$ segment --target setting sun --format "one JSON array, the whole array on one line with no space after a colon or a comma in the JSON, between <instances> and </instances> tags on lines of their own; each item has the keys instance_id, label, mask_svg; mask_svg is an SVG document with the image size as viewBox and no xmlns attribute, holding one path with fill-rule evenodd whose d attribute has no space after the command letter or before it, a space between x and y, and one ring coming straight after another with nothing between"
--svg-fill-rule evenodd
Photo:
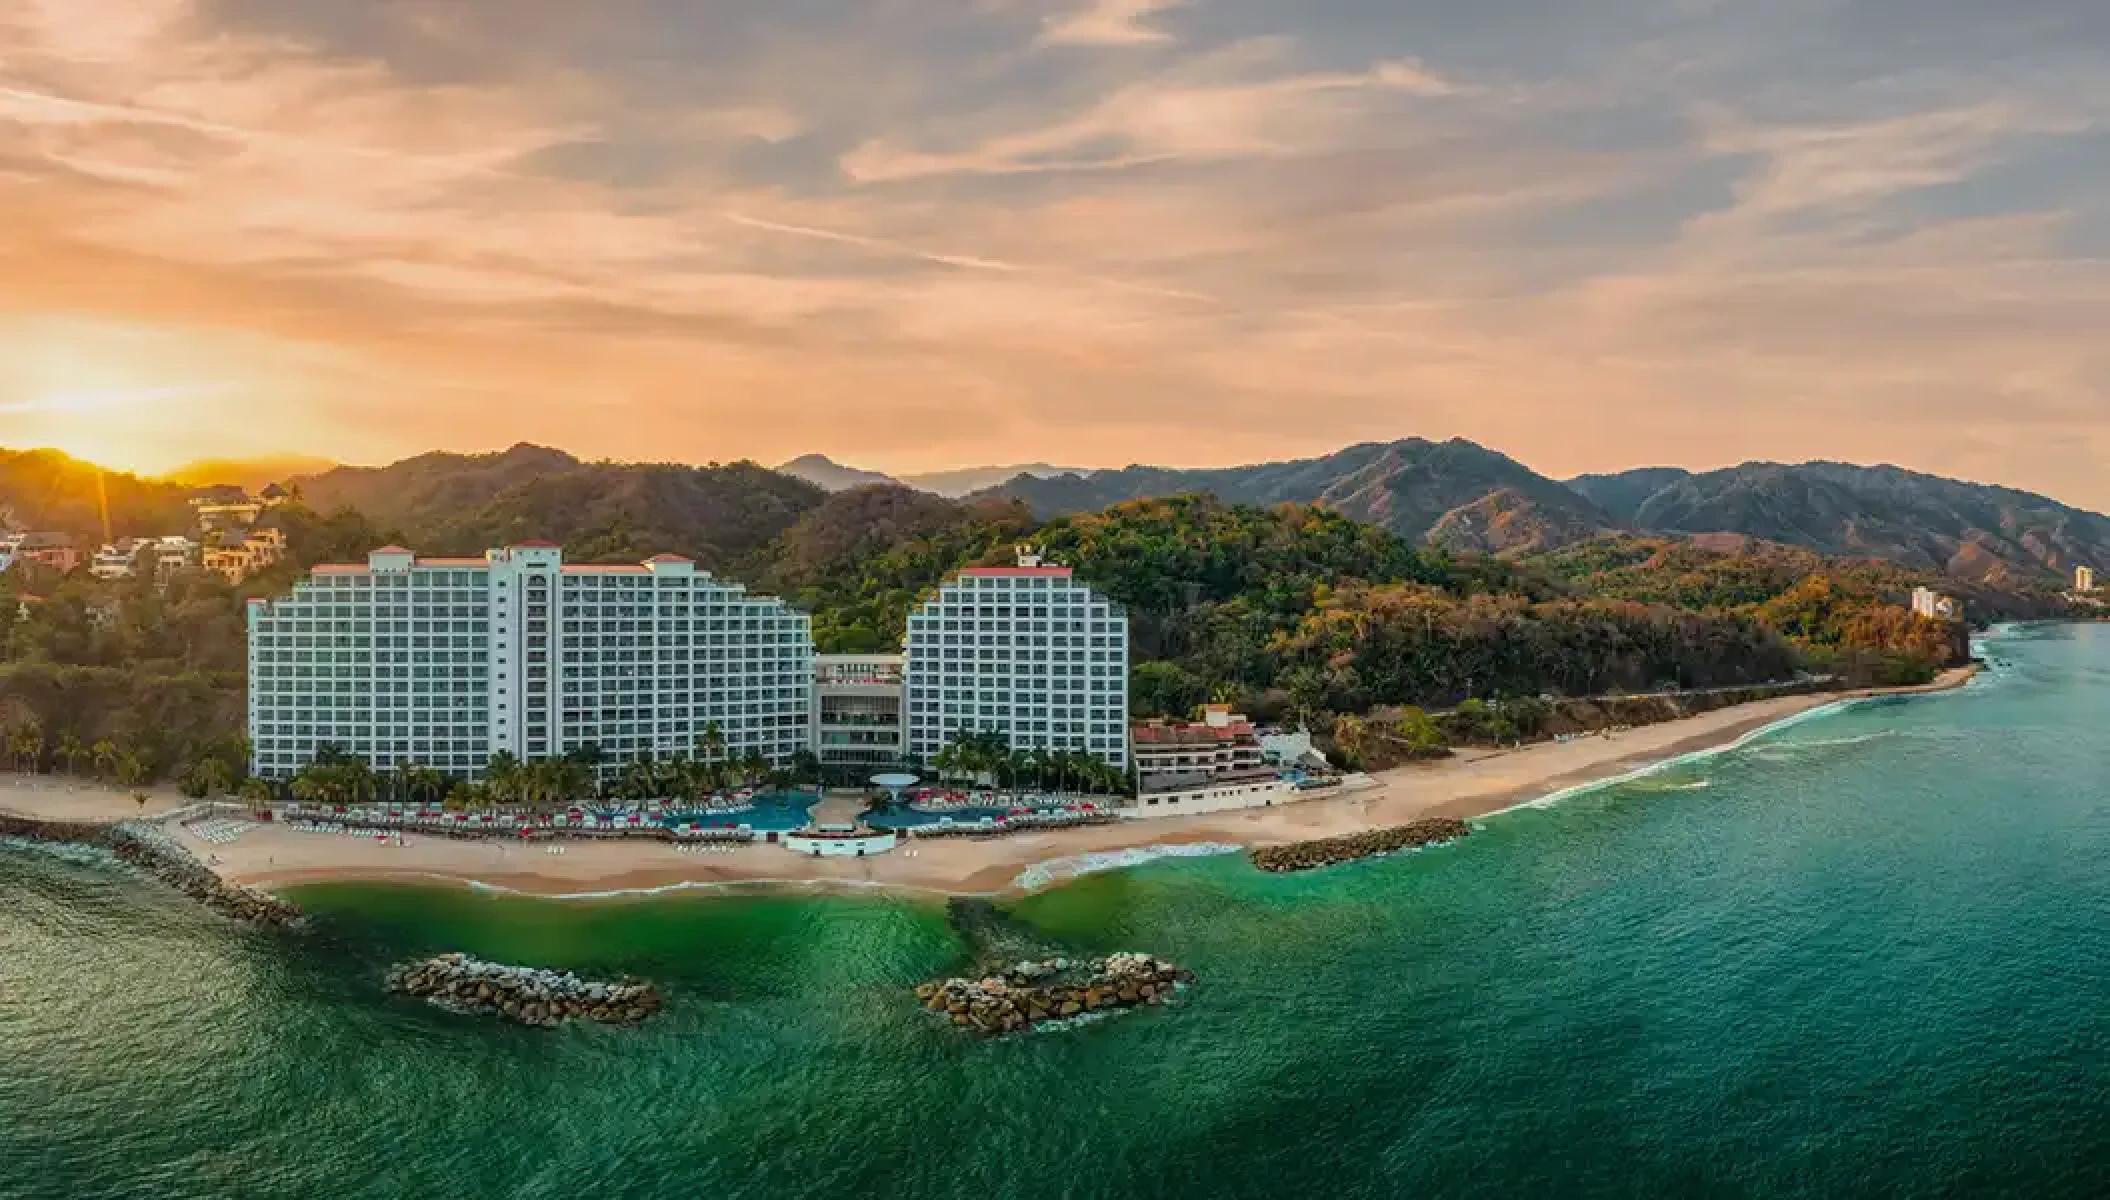
<instances>
[{"instance_id":1,"label":"setting sun","mask_svg":"<svg viewBox=\"0 0 2110 1200\"><path fill-rule=\"evenodd\" d=\"M207 355L186 340L160 332L76 321L45 321L0 332L0 443L21 448L48 447L107 466L134 471L163 471L201 453L226 436L238 413L228 404L235 385L215 377Z\"/></svg>"}]
</instances>

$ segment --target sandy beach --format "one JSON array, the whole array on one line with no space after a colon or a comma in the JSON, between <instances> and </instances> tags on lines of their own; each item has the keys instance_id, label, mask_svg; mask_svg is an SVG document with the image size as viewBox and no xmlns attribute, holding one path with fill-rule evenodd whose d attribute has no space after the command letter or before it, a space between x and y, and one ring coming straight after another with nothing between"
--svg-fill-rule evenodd
<instances>
[{"instance_id":1,"label":"sandy beach","mask_svg":"<svg viewBox=\"0 0 2110 1200\"><path fill-rule=\"evenodd\" d=\"M826 888L885 887L950 894L998 893L1013 889L1022 870L1037 865L1078 856L1186 844L1254 846L1304 840L1396 825L1424 816L1482 817L1573 788L1618 778L1657 763L1733 743L1750 733L1820 707L1866 696L1937 691L1963 686L1975 671L1964 667L1923 688L1790 697L1738 706L1673 722L1507 751L1471 751L1446 761L1384 772L1365 790L1263 809L1023 834L978 841L953 839L913 842L894 852L865 859L816 859L797 856L775 845L751 845L720 853L683 853L669 843L572 841L557 855L543 845L505 841L477 842L408 835L402 840L305 833L259 825L229 844L208 844L179 829L185 843L229 882L272 888L331 881L469 882L538 895L586 896L687 886L798 885ZM79 791L0 789L0 807L38 815L114 819L138 814L129 794L82 787ZM173 803L158 795L150 811Z\"/></svg>"},{"instance_id":2,"label":"sandy beach","mask_svg":"<svg viewBox=\"0 0 2110 1200\"><path fill-rule=\"evenodd\" d=\"M122 788L61 775L0 774L0 813L39 819L89 821L113 821L165 814L188 803L172 787ZM143 808L134 798L143 792L148 798Z\"/></svg>"}]
</instances>

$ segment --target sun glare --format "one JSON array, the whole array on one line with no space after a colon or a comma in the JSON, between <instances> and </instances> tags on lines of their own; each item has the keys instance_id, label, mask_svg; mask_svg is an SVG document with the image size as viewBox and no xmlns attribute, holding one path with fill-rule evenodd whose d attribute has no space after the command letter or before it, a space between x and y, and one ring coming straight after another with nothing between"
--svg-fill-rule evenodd
<instances>
[{"instance_id":1,"label":"sun glare","mask_svg":"<svg viewBox=\"0 0 2110 1200\"><path fill-rule=\"evenodd\" d=\"M0 413L14 432L8 439L17 444L46 446L101 465L131 471L150 472L174 468L183 457L183 449L171 436L183 418L178 411L188 401L220 390L214 385L185 384L126 388L91 388L45 391L13 403L0 403Z\"/></svg>"}]
</instances>

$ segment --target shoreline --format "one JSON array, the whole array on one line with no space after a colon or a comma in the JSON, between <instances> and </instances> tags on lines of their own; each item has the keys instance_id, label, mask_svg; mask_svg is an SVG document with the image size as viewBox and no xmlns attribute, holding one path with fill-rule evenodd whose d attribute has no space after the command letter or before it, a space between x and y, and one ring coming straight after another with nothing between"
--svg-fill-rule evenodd
<instances>
[{"instance_id":1,"label":"shoreline","mask_svg":"<svg viewBox=\"0 0 2110 1200\"><path fill-rule=\"evenodd\" d=\"M271 890L342 882L458 887L571 901L634 898L678 892L899 892L930 897L1014 895L1066 882L1080 875L1183 854L1216 853L1365 832L1435 816L1477 820L1617 785L1701 756L1725 753L1768 733L1871 698L1928 695L1963 688L1981 671L1976 664L1947 671L1927 686L1781 697L1566 743L1543 742L1507 751L1469 751L1438 763L1409 765L1378 774L1372 788L1267 808L1026 833L988 840L911 841L902 849L869 858L801 858L779 846L749 845L721 854L694 857L663 843L570 842L558 856L533 843L479 842L406 835L401 846L364 837L299 833L267 825L256 826L231 843L209 844L176 827L168 830L227 884ZM1 812L23 793L0 786Z\"/></svg>"}]
</instances>

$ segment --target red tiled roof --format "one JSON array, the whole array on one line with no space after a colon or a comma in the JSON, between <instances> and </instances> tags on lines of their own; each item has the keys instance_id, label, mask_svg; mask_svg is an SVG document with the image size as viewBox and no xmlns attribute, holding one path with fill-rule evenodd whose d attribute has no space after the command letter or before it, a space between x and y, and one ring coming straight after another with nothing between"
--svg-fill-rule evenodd
<instances>
[{"instance_id":1,"label":"red tiled roof","mask_svg":"<svg viewBox=\"0 0 2110 1200\"><path fill-rule=\"evenodd\" d=\"M375 554L408 554L413 552L407 548L395 545L386 545L371 552Z\"/></svg>"},{"instance_id":2,"label":"red tiled roof","mask_svg":"<svg viewBox=\"0 0 2110 1200\"><path fill-rule=\"evenodd\" d=\"M649 563L688 563L693 564L694 560L680 555L668 553L654 556L645 562Z\"/></svg>"},{"instance_id":3,"label":"red tiled roof","mask_svg":"<svg viewBox=\"0 0 2110 1200\"><path fill-rule=\"evenodd\" d=\"M1153 722L1136 726L1132 731L1133 740L1139 744L1184 745L1235 741L1254 736L1255 728L1250 722L1238 723L1222 726L1211 726L1204 724L1170 724Z\"/></svg>"}]
</instances>

